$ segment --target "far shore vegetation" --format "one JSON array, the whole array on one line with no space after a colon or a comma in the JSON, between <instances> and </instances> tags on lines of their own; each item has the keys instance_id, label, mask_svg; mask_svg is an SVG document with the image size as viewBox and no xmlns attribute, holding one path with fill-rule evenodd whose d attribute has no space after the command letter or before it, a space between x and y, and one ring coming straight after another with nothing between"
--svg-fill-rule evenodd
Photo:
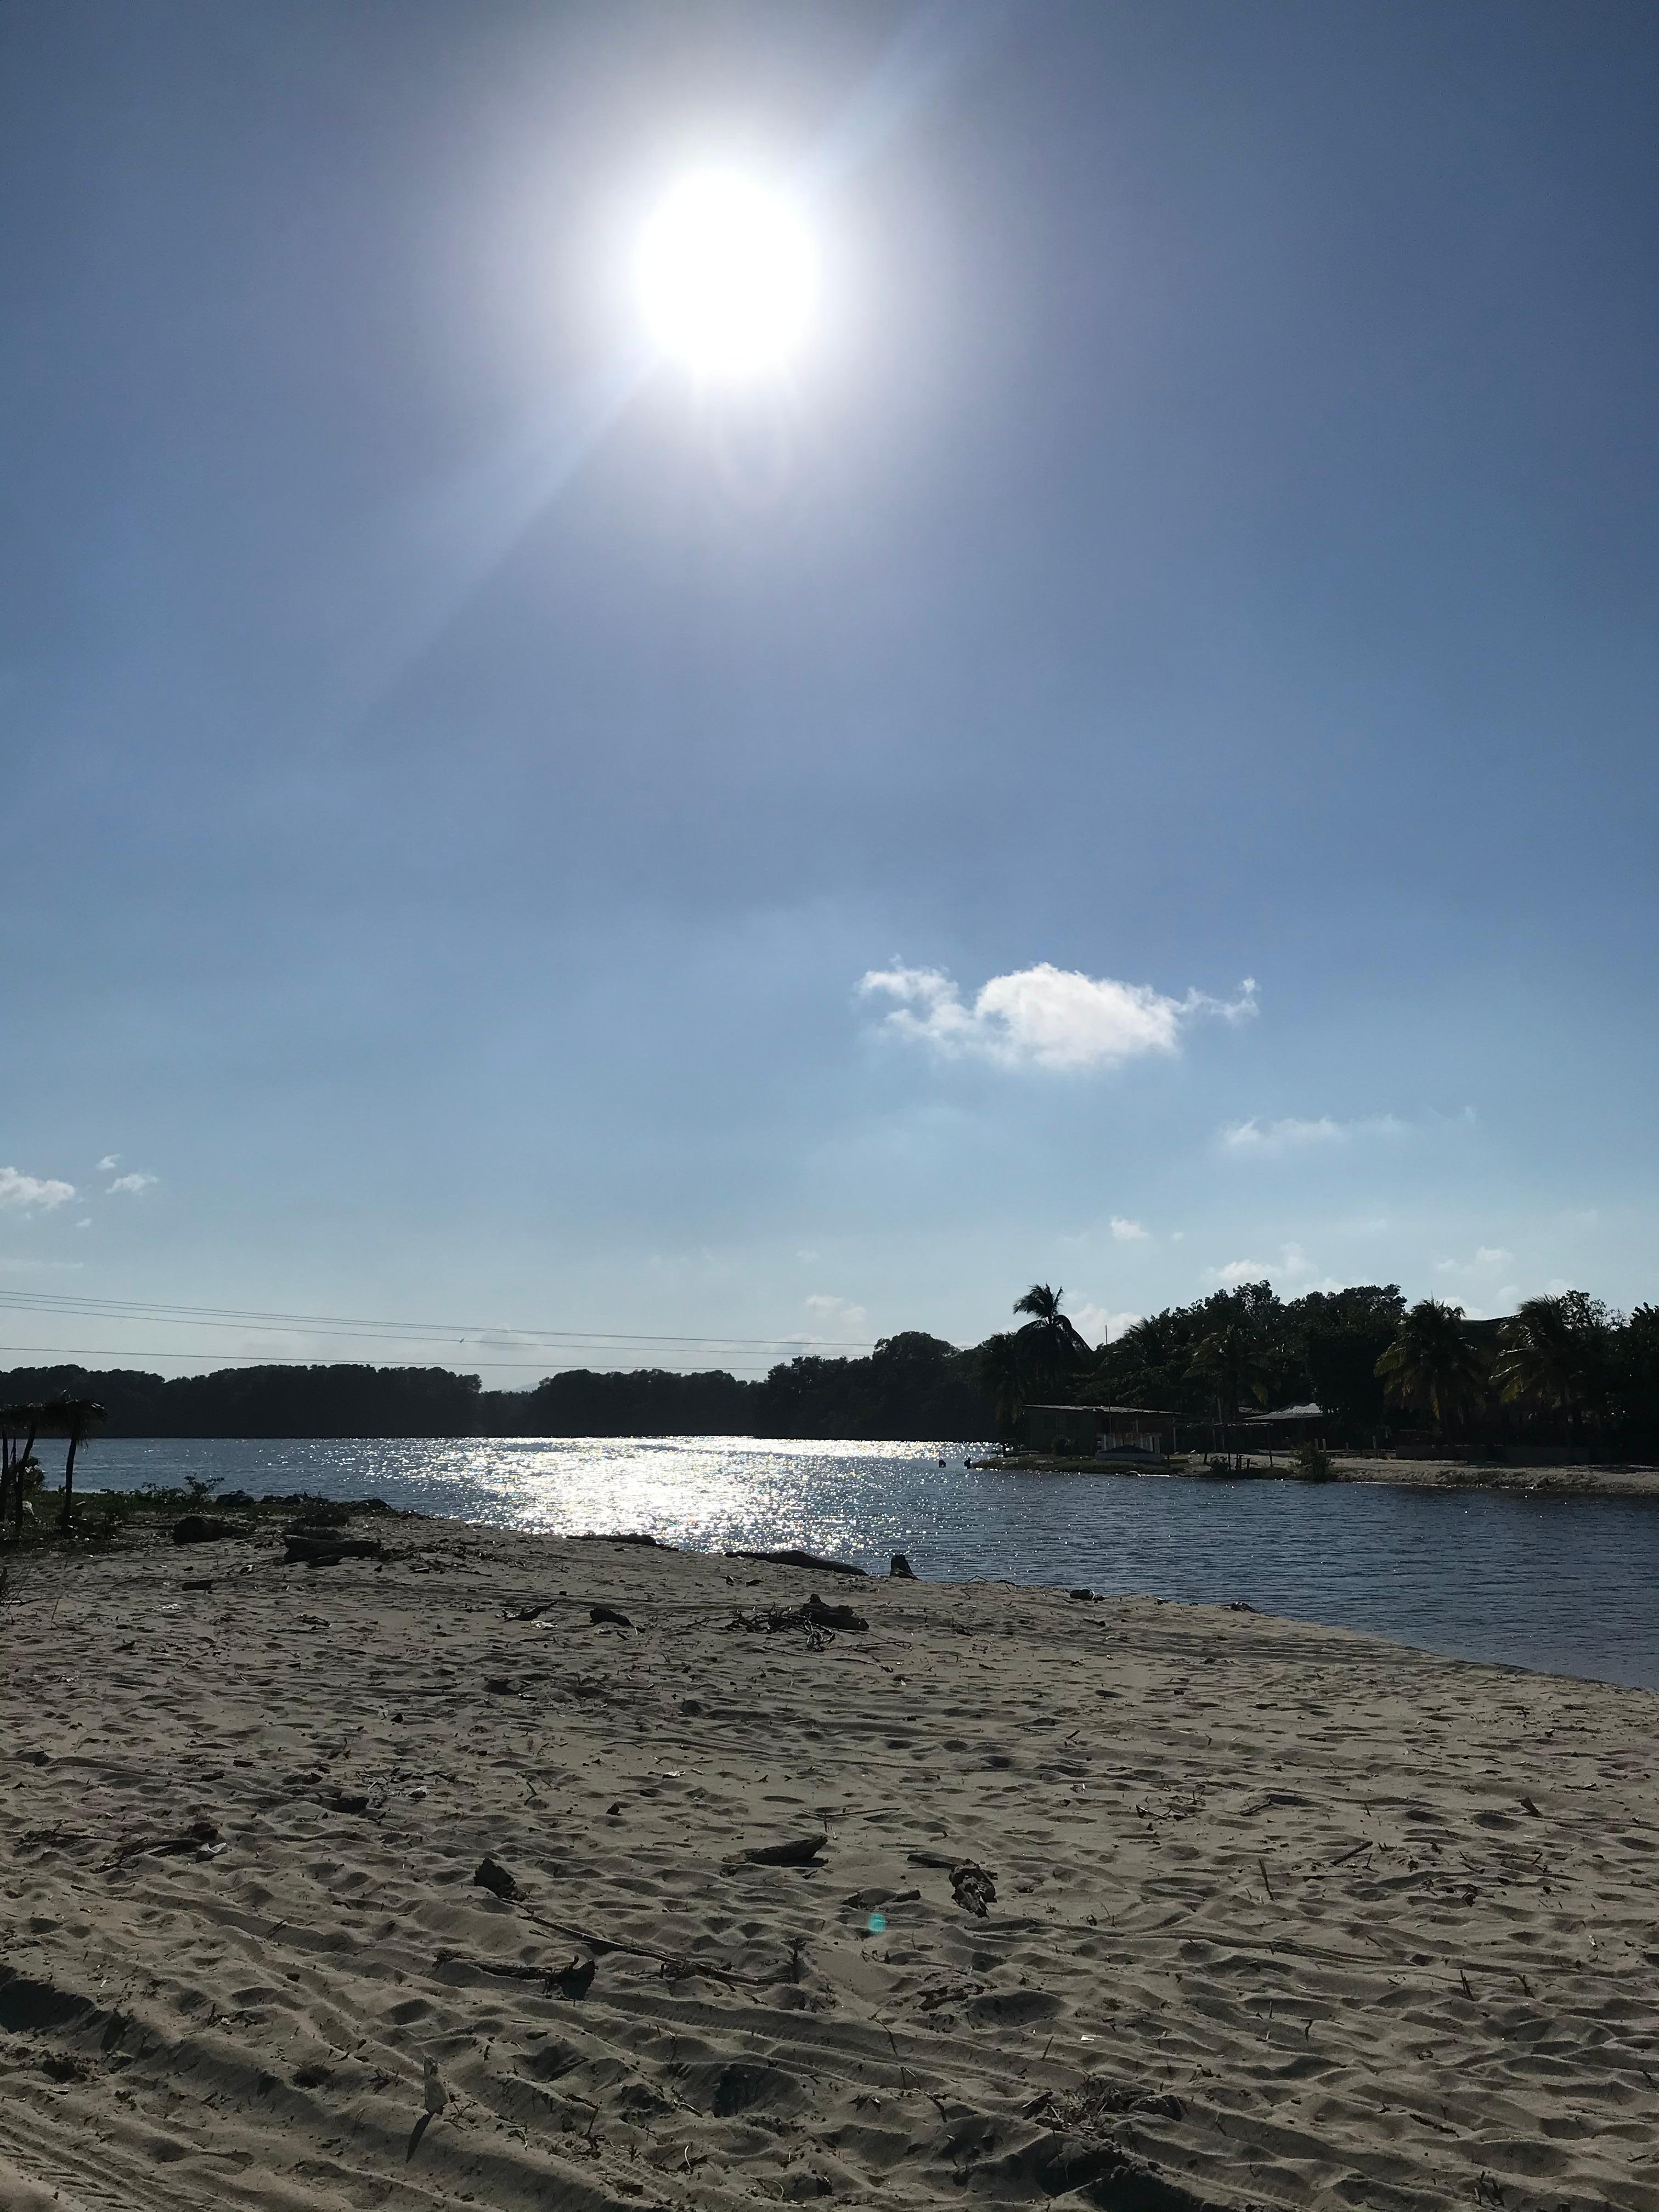
<instances>
[{"instance_id":1,"label":"far shore vegetation","mask_svg":"<svg viewBox=\"0 0 1659 2212\"><path fill-rule=\"evenodd\" d=\"M1182 1443L1198 1450L1249 1413L1311 1404L1322 1409L1317 1441L1339 1451L1407 1450L1501 1458L1509 1450L1630 1461L1659 1456L1659 1307L1643 1305L1625 1316L1580 1291L1528 1300L1509 1318L1480 1321L1431 1298L1408 1307L1397 1285L1364 1285L1284 1300L1263 1280L1141 1319L1108 1346L1091 1346L1064 1310L1063 1291L1039 1283L1014 1303L1012 1328L966 1349L919 1330L894 1334L860 1358L803 1354L750 1381L722 1372L564 1370L520 1393L483 1389L479 1376L435 1367L250 1365L182 1378L67 1364L0 1374L0 1408L12 1408L6 1516L58 1451L22 1449L30 1408L42 1416L40 1438L65 1436L65 1408L91 1404L101 1417L83 1432L115 1437L542 1437L709 1434L1018 1443L1027 1405L1056 1403L1153 1408L1177 1416Z\"/></svg>"}]
</instances>

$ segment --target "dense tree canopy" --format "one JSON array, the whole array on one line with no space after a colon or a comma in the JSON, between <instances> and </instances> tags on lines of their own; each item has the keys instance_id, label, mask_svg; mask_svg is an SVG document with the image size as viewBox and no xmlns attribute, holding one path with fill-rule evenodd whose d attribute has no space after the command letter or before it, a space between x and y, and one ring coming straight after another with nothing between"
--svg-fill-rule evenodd
<instances>
[{"instance_id":1,"label":"dense tree canopy","mask_svg":"<svg viewBox=\"0 0 1659 2212\"><path fill-rule=\"evenodd\" d=\"M1282 1302L1266 1281L1216 1292L1186 1307L1165 1310L1135 1324L1099 1355L1086 1394L1093 1402L1134 1404L1171 1410L1200 1419L1231 1413L1240 1406L1273 1407L1316 1401L1333 1413L1335 1426L1357 1436L1382 1427L1388 1415L1375 1364L1395 1334L1405 1303L1397 1285L1367 1285Z\"/></svg>"},{"instance_id":2,"label":"dense tree canopy","mask_svg":"<svg viewBox=\"0 0 1659 2212\"><path fill-rule=\"evenodd\" d=\"M1138 1321L1111 1345L1092 1350L1061 1310L1062 1291L1036 1284L1014 1306L1024 1323L964 1351L921 1330L886 1337L863 1358L803 1354L750 1381L723 1372L565 1370L522 1392L485 1391L477 1376L439 1369L333 1364L238 1367L183 1378L66 1364L0 1375L0 1403L90 1397L107 1408L110 1436L237 1437L736 1434L973 1442L1017 1436L1024 1405L1049 1400L1158 1407L1196 1423L1232 1422L1239 1411L1316 1401L1333 1439L1359 1445L1414 1432L1467 1443L1586 1443L1631 1455L1659 1452L1659 1306L1640 1305L1626 1319L1581 1291L1528 1300L1504 1323L1471 1321L1458 1309L1426 1299L1408 1310L1398 1285L1373 1284L1282 1301L1266 1281L1224 1290Z\"/></svg>"}]
</instances>

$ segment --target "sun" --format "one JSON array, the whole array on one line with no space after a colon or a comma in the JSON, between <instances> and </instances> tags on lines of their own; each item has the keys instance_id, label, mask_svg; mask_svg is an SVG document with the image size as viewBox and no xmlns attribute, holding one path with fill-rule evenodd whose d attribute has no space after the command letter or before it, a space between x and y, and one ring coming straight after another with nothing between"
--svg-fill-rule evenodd
<instances>
[{"instance_id":1,"label":"sun","mask_svg":"<svg viewBox=\"0 0 1659 2212\"><path fill-rule=\"evenodd\" d=\"M637 272L640 300L651 335L661 349L703 378L741 381L778 370L794 355L810 327L816 303L816 261L807 228L787 199L736 172L710 171L687 177L673 188L646 225L641 239Z\"/></svg>"}]
</instances>

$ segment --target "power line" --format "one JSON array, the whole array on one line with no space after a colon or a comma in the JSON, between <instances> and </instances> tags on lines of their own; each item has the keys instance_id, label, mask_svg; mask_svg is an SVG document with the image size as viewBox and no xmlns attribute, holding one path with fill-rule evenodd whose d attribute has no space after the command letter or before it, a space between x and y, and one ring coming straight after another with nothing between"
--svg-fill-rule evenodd
<instances>
[{"instance_id":1,"label":"power line","mask_svg":"<svg viewBox=\"0 0 1659 2212\"><path fill-rule=\"evenodd\" d=\"M135 1318L166 1323L187 1321L198 1326L252 1328L264 1333L285 1333L299 1328L334 1334L362 1334L387 1340L466 1341L470 1338L494 1340L504 1335L567 1346L613 1346L622 1348L657 1344L787 1351L830 1350L843 1352L873 1350L873 1340L827 1340L796 1335L755 1338L523 1328L501 1324L440 1323L411 1321L379 1322L368 1318L102 1298L81 1294L0 1291L0 1308L107 1318Z\"/></svg>"},{"instance_id":2,"label":"power line","mask_svg":"<svg viewBox=\"0 0 1659 2212\"><path fill-rule=\"evenodd\" d=\"M126 1359L210 1359L304 1366L352 1365L358 1363L323 1361L308 1355L226 1352L217 1347L207 1352L183 1348L140 1349L103 1347L62 1348L0 1345L0 1353L27 1353L48 1364L76 1364L88 1357ZM487 1368L517 1371L576 1370L587 1365L585 1361L542 1358L520 1361L468 1361L468 1368ZM705 1368L670 1365L656 1371L686 1374L722 1371L755 1375L769 1371L763 1367L712 1370ZM624 1373L639 1370L603 1370L595 1371Z\"/></svg>"}]
</instances>

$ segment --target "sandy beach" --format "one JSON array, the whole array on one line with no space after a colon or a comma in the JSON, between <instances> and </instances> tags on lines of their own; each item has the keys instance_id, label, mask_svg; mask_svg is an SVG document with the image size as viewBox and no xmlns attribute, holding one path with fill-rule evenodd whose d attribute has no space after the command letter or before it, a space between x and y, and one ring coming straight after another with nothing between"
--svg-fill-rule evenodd
<instances>
[{"instance_id":1,"label":"sandy beach","mask_svg":"<svg viewBox=\"0 0 1659 2212\"><path fill-rule=\"evenodd\" d=\"M1249 1613L1006 1587L831 1577L771 1565L379 1516L353 1524L386 1556L289 1566L270 1529L179 1548L156 1531L81 1559L15 1561L0 1616L7 1729L0 1799L0 2204L7 2212L659 2206L1073 2203L1124 2212L1307 2206L1644 2212L1659 2206L1659 1696L1465 1663ZM811 1593L868 1622L826 1630L799 1618ZM802 1864L754 1863L741 1853L822 1838Z\"/></svg>"}]
</instances>

